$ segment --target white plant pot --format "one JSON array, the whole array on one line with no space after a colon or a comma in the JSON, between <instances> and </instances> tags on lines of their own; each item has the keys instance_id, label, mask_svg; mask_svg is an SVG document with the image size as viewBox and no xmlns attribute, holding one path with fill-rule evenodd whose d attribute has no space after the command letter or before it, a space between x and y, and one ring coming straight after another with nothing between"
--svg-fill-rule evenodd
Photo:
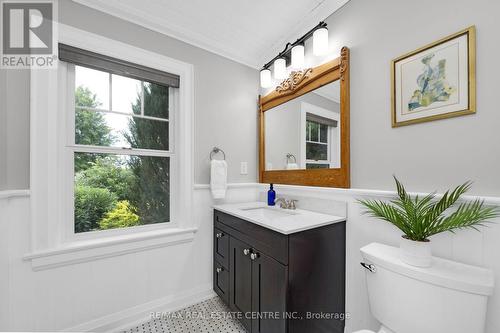
<instances>
[{"instance_id":1,"label":"white plant pot","mask_svg":"<svg viewBox=\"0 0 500 333\"><path fill-rule=\"evenodd\" d=\"M402 261L410 265L420 267L430 267L432 263L431 242L429 241L416 241L410 240L404 237L401 237L400 248L400 256Z\"/></svg>"}]
</instances>

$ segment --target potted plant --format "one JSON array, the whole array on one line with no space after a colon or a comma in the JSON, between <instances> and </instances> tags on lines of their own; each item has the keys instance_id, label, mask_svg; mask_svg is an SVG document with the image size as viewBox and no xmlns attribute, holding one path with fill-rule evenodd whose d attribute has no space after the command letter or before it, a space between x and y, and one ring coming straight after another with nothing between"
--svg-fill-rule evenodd
<instances>
[{"instance_id":1,"label":"potted plant","mask_svg":"<svg viewBox=\"0 0 500 333\"><path fill-rule=\"evenodd\" d=\"M421 267L429 267L431 263L431 247L429 237L447 231L465 228L472 228L478 230L477 226L483 225L486 220L500 216L498 207L485 207L483 201L478 199L472 201L456 204L461 195L470 190L471 182L467 182L450 191L446 191L439 200L435 200L435 193L431 193L423 197L416 196L412 198L406 191L403 185L394 177L396 183L398 198L388 202L373 200L358 200L358 202L366 208L365 214L385 220L400 229L404 234L401 239L400 247L402 260L408 264ZM448 208L456 208L448 213Z\"/></svg>"}]
</instances>

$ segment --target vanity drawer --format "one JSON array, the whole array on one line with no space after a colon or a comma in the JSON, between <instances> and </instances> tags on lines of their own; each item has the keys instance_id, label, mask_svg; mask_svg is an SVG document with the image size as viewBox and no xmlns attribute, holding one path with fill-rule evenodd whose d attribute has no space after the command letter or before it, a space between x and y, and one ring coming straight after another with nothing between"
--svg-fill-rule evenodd
<instances>
[{"instance_id":1,"label":"vanity drawer","mask_svg":"<svg viewBox=\"0 0 500 333\"><path fill-rule=\"evenodd\" d=\"M288 236L263 227L258 225L219 211L214 210L214 224L215 228L220 230L251 245L255 249L260 251L275 259L285 265L288 265Z\"/></svg>"},{"instance_id":2,"label":"vanity drawer","mask_svg":"<svg viewBox=\"0 0 500 333\"><path fill-rule=\"evenodd\" d=\"M229 301L229 270L227 269L217 261L214 261L213 274L213 289L227 305Z\"/></svg>"},{"instance_id":3,"label":"vanity drawer","mask_svg":"<svg viewBox=\"0 0 500 333\"><path fill-rule=\"evenodd\" d=\"M222 264L225 268L229 268L229 235L223 231L217 228L214 228L214 259L218 262Z\"/></svg>"}]
</instances>

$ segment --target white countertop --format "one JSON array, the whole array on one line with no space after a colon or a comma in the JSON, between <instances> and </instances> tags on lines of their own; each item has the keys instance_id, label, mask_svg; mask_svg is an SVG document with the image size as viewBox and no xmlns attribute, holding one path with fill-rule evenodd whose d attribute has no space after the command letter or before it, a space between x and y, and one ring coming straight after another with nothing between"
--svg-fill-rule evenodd
<instances>
[{"instance_id":1,"label":"white countertop","mask_svg":"<svg viewBox=\"0 0 500 333\"><path fill-rule=\"evenodd\" d=\"M226 204L214 205L213 208L220 211L234 216L283 234L290 234L319 227L347 220L345 217L330 215L301 209L291 210L283 209L278 206L269 206L263 202L248 202L246 203Z\"/></svg>"}]
</instances>

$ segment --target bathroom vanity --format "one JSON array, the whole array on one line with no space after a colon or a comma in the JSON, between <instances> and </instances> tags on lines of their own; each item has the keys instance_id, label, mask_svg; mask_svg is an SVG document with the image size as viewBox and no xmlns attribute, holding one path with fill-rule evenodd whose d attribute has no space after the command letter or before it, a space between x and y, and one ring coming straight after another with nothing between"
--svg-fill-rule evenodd
<instances>
[{"instance_id":1,"label":"bathroom vanity","mask_svg":"<svg viewBox=\"0 0 500 333\"><path fill-rule=\"evenodd\" d=\"M345 217L341 217L301 210L287 210L276 207L269 207L262 203L247 203L214 206L214 266L213 289L238 317L249 333L273 333L336 332L340 333L344 331L345 293Z\"/></svg>"}]
</instances>

